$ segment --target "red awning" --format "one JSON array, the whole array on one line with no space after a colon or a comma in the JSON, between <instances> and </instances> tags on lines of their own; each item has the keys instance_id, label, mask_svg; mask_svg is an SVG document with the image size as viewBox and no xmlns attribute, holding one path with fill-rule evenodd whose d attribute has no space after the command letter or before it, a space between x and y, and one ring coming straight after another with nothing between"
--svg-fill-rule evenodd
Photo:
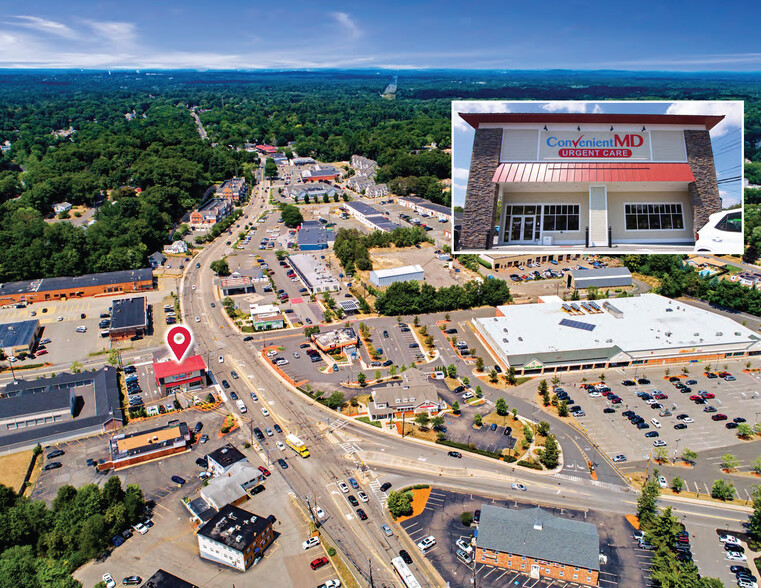
<instances>
[{"instance_id":1,"label":"red awning","mask_svg":"<svg viewBox=\"0 0 761 588\"><path fill-rule=\"evenodd\" d=\"M499 165L494 174L492 181L496 183L544 183L561 182L565 183L582 182L606 183L619 182L691 182L696 181L688 163L640 163L618 162L552 162L550 163L503 163Z\"/></svg>"}]
</instances>

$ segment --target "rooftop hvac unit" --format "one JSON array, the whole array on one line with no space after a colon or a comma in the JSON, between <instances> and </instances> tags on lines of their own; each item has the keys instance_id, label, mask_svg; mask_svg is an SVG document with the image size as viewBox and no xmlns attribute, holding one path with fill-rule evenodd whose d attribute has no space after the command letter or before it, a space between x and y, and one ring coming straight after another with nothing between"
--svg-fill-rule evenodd
<instances>
[{"instance_id":1,"label":"rooftop hvac unit","mask_svg":"<svg viewBox=\"0 0 761 588\"><path fill-rule=\"evenodd\" d=\"M718 332L717 331L716 336L723 336L723 332Z\"/></svg>"},{"instance_id":2,"label":"rooftop hvac unit","mask_svg":"<svg viewBox=\"0 0 761 588\"><path fill-rule=\"evenodd\" d=\"M507 338L503 338L502 341L504 343L508 343L508 339Z\"/></svg>"},{"instance_id":3,"label":"rooftop hvac unit","mask_svg":"<svg viewBox=\"0 0 761 588\"><path fill-rule=\"evenodd\" d=\"M243 537L242 535L237 535L235 539L236 542L239 543L242 541Z\"/></svg>"}]
</instances>

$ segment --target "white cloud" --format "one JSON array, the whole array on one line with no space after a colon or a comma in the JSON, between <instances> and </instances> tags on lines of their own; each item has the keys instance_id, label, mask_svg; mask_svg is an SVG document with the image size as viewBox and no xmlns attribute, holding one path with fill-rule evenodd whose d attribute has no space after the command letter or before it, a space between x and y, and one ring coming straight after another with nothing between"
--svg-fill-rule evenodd
<instances>
[{"instance_id":1,"label":"white cloud","mask_svg":"<svg viewBox=\"0 0 761 588\"><path fill-rule=\"evenodd\" d=\"M454 131L467 131L472 128L456 113L462 112L465 113L469 112L484 113L507 113L512 111L506 102L498 101L452 101L453 123Z\"/></svg>"},{"instance_id":2,"label":"white cloud","mask_svg":"<svg viewBox=\"0 0 761 588\"><path fill-rule=\"evenodd\" d=\"M743 124L743 102L739 101L682 101L670 105L666 114L719 115L724 114L725 118L711 130L711 137L715 139L737 128L741 128Z\"/></svg>"},{"instance_id":3,"label":"white cloud","mask_svg":"<svg viewBox=\"0 0 761 588\"><path fill-rule=\"evenodd\" d=\"M573 101L552 101L541 106L542 109L549 112L585 113L586 111L587 104L583 102Z\"/></svg>"},{"instance_id":4,"label":"white cloud","mask_svg":"<svg viewBox=\"0 0 761 588\"><path fill-rule=\"evenodd\" d=\"M116 44L132 43L136 37L136 26L132 23L124 22L92 21L85 21L85 23L97 35L111 41Z\"/></svg>"},{"instance_id":5,"label":"white cloud","mask_svg":"<svg viewBox=\"0 0 761 588\"><path fill-rule=\"evenodd\" d=\"M38 17L25 15L19 15L10 17L17 20L11 21L6 21L6 24L19 27L27 28L35 31L49 34L69 39L77 39L79 36L73 29L62 23Z\"/></svg>"},{"instance_id":6,"label":"white cloud","mask_svg":"<svg viewBox=\"0 0 761 588\"><path fill-rule=\"evenodd\" d=\"M356 39L360 36L361 32L358 26L347 12L334 12L330 14L349 34L352 39Z\"/></svg>"}]
</instances>

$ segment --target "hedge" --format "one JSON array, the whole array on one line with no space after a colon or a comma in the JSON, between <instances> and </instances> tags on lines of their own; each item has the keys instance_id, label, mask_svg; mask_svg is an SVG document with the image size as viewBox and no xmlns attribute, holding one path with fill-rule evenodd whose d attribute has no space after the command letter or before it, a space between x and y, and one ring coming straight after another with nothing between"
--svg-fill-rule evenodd
<instances>
[{"instance_id":1,"label":"hedge","mask_svg":"<svg viewBox=\"0 0 761 588\"><path fill-rule=\"evenodd\" d=\"M437 440L436 443L474 453L501 460L503 456L500 454L493 452L476 448L472 448L470 445L463 443L453 441L446 439L448 440Z\"/></svg>"},{"instance_id":2,"label":"hedge","mask_svg":"<svg viewBox=\"0 0 761 588\"><path fill-rule=\"evenodd\" d=\"M526 460L522 460L517 463L517 465L537 470L542 470L543 468L541 465L536 463L530 462Z\"/></svg>"},{"instance_id":3,"label":"hedge","mask_svg":"<svg viewBox=\"0 0 761 588\"><path fill-rule=\"evenodd\" d=\"M419 489L426 489L430 488L430 485L426 484L417 484L415 485L406 487L401 489L399 492L403 493Z\"/></svg>"}]
</instances>

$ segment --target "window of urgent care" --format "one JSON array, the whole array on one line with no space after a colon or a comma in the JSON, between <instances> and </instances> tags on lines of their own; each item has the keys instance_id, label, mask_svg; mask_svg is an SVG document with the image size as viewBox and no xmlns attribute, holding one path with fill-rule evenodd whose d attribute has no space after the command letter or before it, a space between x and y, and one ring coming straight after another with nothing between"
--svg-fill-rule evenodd
<instances>
[{"instance_id":1,"label":"window of urgent care","mask_svg":"<svg viewBox=\"0 0 761 588\"><path fill-rule=\"evenodd\" d=\"M496 246L544 246L583 245L594 247L627 244L693 246L697 229L721 206L708 131L724 117L720 115L653 115L570 113L462 113L462 118L476 129L460 244L467 249L469 240L481 246L469 230L469 206L490 206L489 198L500 203ZM492 190L480 188L477 182L487 182ZM489 154L489 147L499 152Z\"/></svg>"}]
</instances>

